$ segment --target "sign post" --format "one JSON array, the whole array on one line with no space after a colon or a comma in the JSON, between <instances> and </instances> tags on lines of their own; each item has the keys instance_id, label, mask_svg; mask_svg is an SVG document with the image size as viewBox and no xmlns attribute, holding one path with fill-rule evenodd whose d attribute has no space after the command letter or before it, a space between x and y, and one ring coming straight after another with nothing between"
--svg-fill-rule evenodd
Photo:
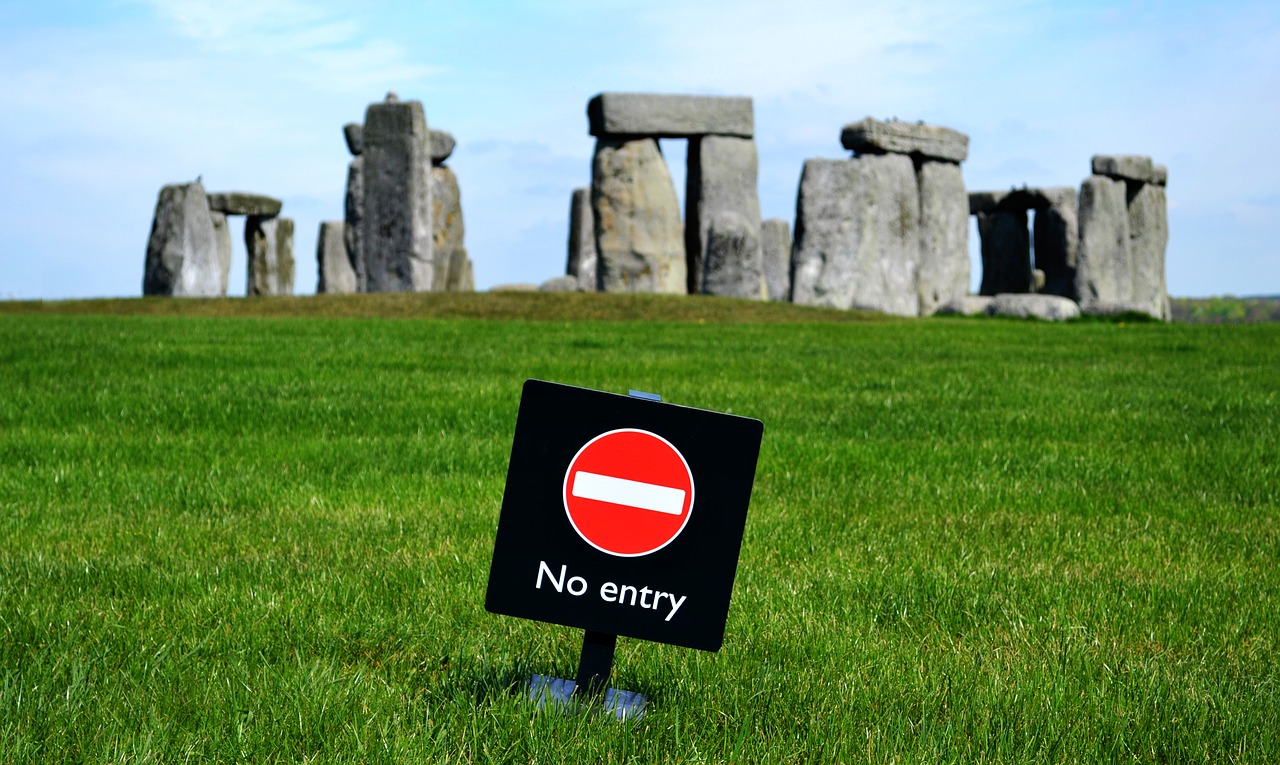
<instances>
[{"instance_id":1,"label":"sign post","mask_svg":"<svg viewBox=\"0 0 1280 765\"><path fill-rule=\"evenodd\" d=\"M650 393L624 396L529 379L523 388L485 602L488 611L585 629L583 648L575 682L534 676L534 695L548 691L555 697L593 697L606 689L618 635L713 651L721 647L763 428L759 420L666 404ZM604 704L621 717L638 713L644 697L608 688Z\"/></svg>"}]
</instances>

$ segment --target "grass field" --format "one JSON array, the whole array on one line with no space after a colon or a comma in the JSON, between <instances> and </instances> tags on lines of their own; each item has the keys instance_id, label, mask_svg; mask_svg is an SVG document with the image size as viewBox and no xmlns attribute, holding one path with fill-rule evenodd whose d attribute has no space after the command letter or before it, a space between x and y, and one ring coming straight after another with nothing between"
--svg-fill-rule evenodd
<instances>
[{"instance_id":1,"label":"grass field","mask_svg":"<svg viewBox=\"0 0 1280 765\"><path fill-rule=\"evenodd\" d=\"M1280 748L1280 327L966 320L872 321L848 314L720 301L538 296L368 301L146 301L0 306L0 762L146 762L1279 762ZM613 683L653 699L639 723L534 710L521 691L532 673L573 676L581 632L486 614L483 596L521 384L531 377L614 391L649 389L676 403L759 417L766 429L724 648L717 654L620 639Z\"/></svg>"}]
</instances>

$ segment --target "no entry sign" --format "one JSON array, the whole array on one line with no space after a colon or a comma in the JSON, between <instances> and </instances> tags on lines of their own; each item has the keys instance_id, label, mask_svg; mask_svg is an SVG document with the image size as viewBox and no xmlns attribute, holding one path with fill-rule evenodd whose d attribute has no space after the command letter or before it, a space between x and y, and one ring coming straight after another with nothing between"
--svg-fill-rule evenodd
<instances>
[{"instance_id":1,"label":"no entry sign","mask_svg":"<svg viewBox=\"0 0 1280 765\"><path fill-rule=\"evenodd\" d=\"M718 650L722 642L763 428L759 420L534 380L524 383L486 596L486 608L492 612L707 650Z\"/></svg>"},{"instance_id":2,"label":"no entry sign","mask_svg":"<svg viewBox=\"0 0 1280 765\"><path fill-rule=\"evenodd\" d=\"M604 433L590 440L573 458L565 475L564 504L572 527L589 544L602 552L623 557L647 555L664 547L681 532L689 518L694 495L692 474L682 454L664 438L648 431L633 429L620 429Z\"/></svg>"}]
</instances>

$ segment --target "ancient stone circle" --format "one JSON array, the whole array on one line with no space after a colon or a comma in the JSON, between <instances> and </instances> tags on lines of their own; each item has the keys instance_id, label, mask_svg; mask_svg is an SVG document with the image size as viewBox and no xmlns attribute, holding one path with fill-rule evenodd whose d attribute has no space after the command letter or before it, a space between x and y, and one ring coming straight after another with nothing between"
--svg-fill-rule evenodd
<instances>
[{"instance_id":1,"label":"ancient stone circle","mask_svg":"<svg viewBox=\"0 0 1280 765\"><path fill-rule=\"evenodd\" d=\"M1165 167L1141 155L1096 155L1083 185L967 192L960 167L969 155L969 137L949 128L895 120L864 119L844 126L840 138L848 159L810 159L803 164L797 197L794 241L786 220L761 220L753 107L751 98L606 92L589 99L588 131L596 140L589 187L575 189L570 200L567 275L544 282L541 290L703 294L919 316L948 313L1030 316L1055 320L1090 314L1137 312L1168 320L1169 312L1164 263L1168 237ZM466 248L458 178L445 163L456 146L452 134L429 128L420 101L401 101L392 93L342 130L352 158L348 167L344 220L321 223L317 245L318 293L474 290L473 266ZM226 215L245 214L249 296L293 293L293 221L279 216L281 201L241 192L210 194L197 182L164 186L159 196L147 251L143 290L146 295L225 296L232 250ZM684 216L658 142L662 138L688 140ZM977 218L983 276L978 296L969 295L969 215Z\"/></svg>"}]
</instances>

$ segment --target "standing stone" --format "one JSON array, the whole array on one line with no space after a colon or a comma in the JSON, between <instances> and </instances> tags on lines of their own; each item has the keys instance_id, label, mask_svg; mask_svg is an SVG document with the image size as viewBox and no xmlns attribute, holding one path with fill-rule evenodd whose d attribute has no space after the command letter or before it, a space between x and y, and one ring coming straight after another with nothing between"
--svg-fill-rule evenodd
<instances>
[{"instance_id":1,"label":"standing stone","mask_svg":"<svg viewBox=\"0 0 1280 765\"><path fill-rule=\"evenodd\" d=\"M210 210L210 214L214 228L216 247L216 257L218 268L218 287L219 295L225 296L228 290L232 253L232 237L226 214Z\"/></svg>"},{"instance_id":2,"label":"standing stone","mask_svg":"<svg viewBox=\"0 0 1280 765\"><path fill-rule=\"evenodd\" d=\"M735 211L723 210L714 213L707 229L707 241L703 273L702 294L761 300L768 298L762 269L760 231L759 223L745 218Z\"/></svg>"},{"instance_id":3,"label":"standing stone","mask_svg":"<svg viewBox=\"0 0 1280 765\"><path fill-rule=\"evenodd\" d=\"M363 158L358 156L349 163L344 206L344 240L356 281L356 292L367 292L367 281L362 238L364 211Z\"/></svg>"},{"instance_id":4,"label":"standing stone","mask_svg":"<svg viewBox=\"0 0 1280 765\"><path fill-rule=\"evenodd\" d=\"M758 195L758 159L754 139L710 135L689 141L687 157L685 240L688 292L758 299L764 297L761 288L763 272L759 233L761 216ZM708 255L711 223L718 218L722 236L732 237L737 244L722 243L719 255L724 258L735 252L742 262L717 260L717 266L722 272L713 280L704 276L703 261ZM723 273L724 268L739 272L731 275ZM731 213L737 222L732 222L723 213ZM730 293L716 291L728 289Z\"/></svg>"},{"instance_id":5,"label":"standing stone","mask_svg":"<svg viewBox=\"0 0 1280 765\"><path fill-rule=\"evenodd\" d=\"M787 301L790 296L790 264L792 245L791 233L788 223L781 219L770 219L762 221L761 230L762 261L768 299L772 301Z\"/></svg>"},{"instance_id":6,"label":"standing stone","mask_svg":"<svg viewBox=\"0 0 1280 765\"><path fill-rule=\"evenodd\" d=\"M348 294L357 292L356 275L347 251L344 233L345 225L340 221L324 221L320 225L317 243L317 267L318 281L316 290L317 294Z\"/></svg>"},{"instance_id":7,"label":"standing stone","mask_svg":"<svg viewBox=\"0 0 1280 765\"><path fill-rule=\"evenodd\" d=\"M276 296L293 294L294 268L293 245L294 223L290 218L251 215L246 218L245 229L245 240L248 256L246 296Z\"/></svg>"},{"instance_id":8,"label":"standing stone","mask_svg":"<svg viewBox=\"0 0 1280 765\"><path fill-rule=\"evenodd\" d=\"M197 181L192 183L165 185L159 193L148 244L144 269L143 294L183 297L216 297L225 295L225 284L219 259L218 240L206 193L201 183Z\"/></svg>"},{"instance_id":9,"label":"standing stone","mask_svg":"<svg viewBox=\"0 0 1280 765\"><path fill-rule=\"evenodd\" d=\"M1129 255L1131 267L1131 301L1143 311L1156 318L1169 319L1169 309L1165 270L1165 256L1168 238L1165 188L1153 183L1129 184L1127 209L1129 233Z\"/></svg>"},{"instance_id":10,"label":"standing stone","mask_svg":"<svg viewBox=\"0 0 1280 765\"><path fill-rule=\"evenodd\" d=\"M370 292L431 291L436 270L432 255L432 224L429 176L430 160L427 122L420 102L416 100L401 102L389 95L387 101L370 105L366 112L363 131L363 215L360 225L360 246L364 272L364 287Z\"/></svg>"},{"instance_id":11,"label":"standing stone","mask_svg":"<svg viewBox=\"0 0 1280 765\"><path fill-rule=\"evenodd\" d=\"M1075 285L1078 255L1078 242L1077 191L1071 187L1052 187L1037 190L1044 202L1036 207L1033 228L1033 239L1035 267L1044 273L1046 283L1037 291L1076 300Z\"/></svg>"},{"instance_id":12,"label":"standing stone","mask_svg":"<svg viewBox=\"0 0 1280 765\"><path fill-rule=\"evenodd\" d=\"M444 166L435 166L430 169L432 222L434 270L433 285L436 291L447 290L449 281L448 275L455 252L463 248L465 231L458 180L451 168Z\"/></svg>"},{"instance_id":13,"label":"standing stone","mask_svg":"<svg viewBox=\"0 0 1280 765\"><path fill-rule=\"evenodd\" d=\"M920 195L920 228L921 250L917 285L920 315L930 316L942 305L965 296L968 292L970 276L970 263L968 247L969 217L969 203L960 166L952 162L926 161L921 162L917 173Z\"/></svg>"},{"instance_id":14,"label":"standing stone","mask_svg":"<svg viewBox=\"0 0 1280 765\"><path fill-rule=\"evenodd\" d=\"M646 138L631 140L599 139L593 159L592 201L598 260L598 283L601 290L611 292L646 292L685 294L687 290L683 229L673 183L655 139Z\"/></svg>"},{"instance_id":15,"label":"standing stone","mask_svg":"<svg viewBox=\"0 0 1280 765\"><path fill-rule=\"evenodd\" d=\"M1001 209L976 214L981 244L983 274L979 292L985 297L1005 293L1029 293L1034 291L1034 277L1032 265L1027 211L1023 208Z\"/></svg>"},{"instance_id":16,"label":"standing stone","mask_svg":"<svg viewBox=\"0 0 1280 765\"><path fill-rule=\"evenodd\" d=\"M794 303L873 310L905 316L918 316L917 271L920 257L919 194L912 159L904 154L866 155L848 160L809 160L805 163L798 202L796 239L793 264L793 299Z\"/></svg>"},{"instance_id":17,"label":"standing stone","mask_svg":"<svg viewBox=\"0 0 1280 765\"><path fill-rule=\"evenodd\" d=\"M469 258L465 247L459 246L451 252L446 282L445 290L451 292L475 292L473 265Z\"/></svg>"},{"instance_id":18,"label":"standing stone","mask_svg":"<svg viewBox=\"0 0 1280 765\"><path fill-rule=\"evenodd\" d=\"M1110 304L1130 303L1132 294L1132 271L1129 261L1129 218L1126 208L1125 182L1097 175L1084 179L1081 188L1079 206L1079 238L1076 281L1076 289L1081 309L1087 313Z\"/></svg>"},{"instance_id":19,"label":"standing stone","mask_svg":"<svg viewBox=\"0 0 1280 765\"><path fill-rule=\"evenodd\" d=\"M597 257L594 227L594 218L591 205L591 189L586 187L575 189L572 193L570 211L570 221L566 275L576 277L580 291L597 291Z\"/></svg>"}]
</instances>

